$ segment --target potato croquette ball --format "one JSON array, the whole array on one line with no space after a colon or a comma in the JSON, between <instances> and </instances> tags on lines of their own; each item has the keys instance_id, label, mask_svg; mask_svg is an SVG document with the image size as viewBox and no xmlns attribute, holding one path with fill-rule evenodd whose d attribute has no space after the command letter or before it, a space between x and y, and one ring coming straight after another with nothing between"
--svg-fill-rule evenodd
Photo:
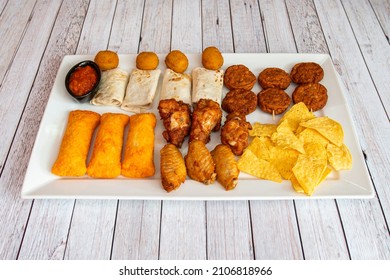
<instances>
[{"instance_id":1,"label":"potato croquette ball","mask_svg":"<svg viewBox=\"0 0 390 280\"><path fill-rule=\"evenodd\" d=\"M224 60L222 55L218 48L211 46L212 47L208 47L203 51L202 56L202 63L205 68L211 70L217 70L223 66Z\"/></svg>"},{"instance_id":2,"label":"potato croquette ball","mask_svg":"<svg viewBox=\"0 0 390 280\"><path fill-rule=\"evenodd\" d=\"M157 68L159 64L159 59L156 53L152 52L142 52L140 53L139 53L136 59L136 67L141 70L153 70Z\"/></svg>"},{"instance_id":3,"label":"potato croquette ball","mask_svg":"<svg viewBox=\"0 0 390 280\"><path fill-rule=\"evenodd\" d=\"M188 67L188 59L185 54L178 50L172 50L166 57L165 62L167 67L174 71L178 73L183 73Z\"/></svg>"},{"instance_id":4,"label":"potato croquette ball","mask_svg":"<svg viewBox=\"0 0 390 280\"><path fill-rule=\"evenodd\" d=\"M96 55L94 59L94 61L99 67L102 71L107 70L113 69L119 66L119 58L117 53L112 51L106 50L104 51L99 51Z\"/></svg>"}]
</instances>

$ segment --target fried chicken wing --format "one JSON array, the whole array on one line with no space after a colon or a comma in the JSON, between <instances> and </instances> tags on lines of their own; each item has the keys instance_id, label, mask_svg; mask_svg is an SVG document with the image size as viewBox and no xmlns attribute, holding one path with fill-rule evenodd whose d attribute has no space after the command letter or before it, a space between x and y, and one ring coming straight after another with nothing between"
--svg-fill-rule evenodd
<instances>
[{"instance_id":1,"label":"fried chicken wing","mask_svg":"<svg viewBox=\"0 0 390 280\"><path fill-rule=\"evenodd\" d=\"M221 140L222 144L227 144L235 155L242 155L243 151L248 145L249 128L251 130L251 126L249 122L247 122L245 116L239 113L235 112L228 115L224 124L221 130Z\"/></svg>"},{"instance_id":2,"label":"fried chicken wing","mask_svg":"<svg viewBox=\"0 0 390 280\"><path fill-rule=\"evenodd\" d=\"M162 185L165 190L169 192L178 188L181 184L185 182L187 174L186 169L185 163L182 155L179 149L175 145L171 144L167 144L161 149L160 154L160 168Z\"/></svg>"},{"instance_id":3,"label":"fried chicken wing","mask_svg":"<svg viewBox=\"0 0 390 280\"><path fill-rule=\"evenodd\" d=\"M163 136L166 140L168 142L180 148L185 138L189 133L191 125L191 110L189 105L181 101L177 101L174 99L166 99L159 102L158 108L160 116L163 121L164 126L166 130L163 132Z\"/></svg>"},{"instance_id":4,"label":"fried chicken wing","mask_svg":"<svg viewBox=\"0 0 390 280\"><path fill-rule=\"evenodd\" d=\"M216 166L217 181L228 191L233 189L237 186L238 178L240 172L236 161L233 153L228 145L218 144L211 153Z\"/></svg>"},{"instance_id":5,"label":"fried chicken wing","mask_svg":"<svg viewBox=\"0 0 390 280\"><path fill-rule=\"evenodd\" d=\"M210 152L205 145L201 140L194 140L189 143L188 152L184 159L189 177L194 180L201 182L205 184L213 184L216 178L215 168L215 164Z\"/></svg>"},{"instance_id":6,"label":"fried chicken wing","mask_svg":"<svg viewBox=\"0 0 390 280\"><path fill-rule=\"evenodd\" d=\"M207 99L200 99L197 104L193 112L192 119L192 125L191 129L189 142L196 140L202 140L206 145L210 140L210 133L213 131L217 131L221 128L222 111L218 103L214 101Z\"/></svg>"}]
</instances>

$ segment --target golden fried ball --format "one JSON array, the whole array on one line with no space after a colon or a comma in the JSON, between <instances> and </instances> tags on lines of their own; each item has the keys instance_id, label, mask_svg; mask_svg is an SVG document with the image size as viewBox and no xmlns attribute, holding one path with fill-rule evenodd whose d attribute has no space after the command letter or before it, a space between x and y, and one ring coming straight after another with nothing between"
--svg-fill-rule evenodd
<instances>
[{"instance_id":1,"label":"golden fried ball","mask_svg":"<svg viewBox=\"0 0 390 280\"><path fill-rule=\"evenodd\" d=\"M166 57L165 62L167 67L174 71L178 73L183 73L188 67L188 60L185 54L178 50L172 50Z\"/></svg>"},{"instance_id":2,"label":"golden fried ball","mask_svg":"<svg viewBox=\"0 0 390 280\"><path fill-rule=\"evenodd\" d=\"M224 60L222 55L220 51L216 47L212 46L205 48L202 54L202 62L203 66L207 69L213 70L217 70L223 66Z\"/></svg>"},{"instance_id":3,"label":"golden fried ball","mask_svg":"<svg viewBox=\"0 0 390 280\"><path fill-rule=\"evenodd\" d=\"M145 70L153 70L157 68L159 64L159 59L156 53L152 52L143 52L139 53L136 59L136 66L138 69Z\"/></svg>"},{"instance_id":4,"label":"golden fried ball","mask_svg":"<svg viewBox=\"0 0 390 280\"><path fill-rule=\"evenodd\" d=\"M99 67L102 71L107 70L113 69L119 66L119 58L117 53L112 51L106 50L104 51L99 51L96 55L94 59L94 61Z\"/></svg>"}]
</instances>

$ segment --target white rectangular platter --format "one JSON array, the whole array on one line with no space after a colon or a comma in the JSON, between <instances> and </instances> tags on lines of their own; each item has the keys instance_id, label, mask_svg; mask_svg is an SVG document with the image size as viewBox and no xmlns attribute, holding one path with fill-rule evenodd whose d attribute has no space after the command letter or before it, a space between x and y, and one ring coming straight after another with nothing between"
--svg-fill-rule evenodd
<instances>
[{"instance_id":1,"label":"white rectangular platter","mask_svg":"<svg viewBox=\"0 0 390 280\"><path fill-rule=\"evenodd\" d=\"M227 191L217 182L207 186L187 178L186 182L176 191L168 193L161 187L159 163L159 151L166 143L162 135L164 128L157 109L162 78L161 74L159 85L151 112L155 113L158 120L155 132L155 142L154 159L156 170L154 177L142 179L129 179L121 176L114 179L92 179L87 176L75 178L62 178L52 174L50 170L57 156L66 125L69 112L76 109L91 110L99 113L110 112L126 112L117 107L99 106L76 103L67 93L64 83L67 72L74 64L87 59L94 60L92 55L77 55L65 56L58 71L36 139L26 174L21 194L23 198L83 198L106 199L147 199L180 200L249 200L343 198L370 198L374 196L374 190L364 160L353 124L350 112L344 96L346 93L336 72L330 57L324 54L224 54L224 69L231 65L244 64L257 76L266 67L280 67L289 73L294 64L301 62L310 61L318 63L323 67L325 74L324 78L321 82L328 90L328 102L324 109L315 113L318 116L328 116L336 120L343 126L345 137L344 142L350 149L353 159L353 166L351 170L337 172L333 171L328 177L315 191L311 197L295 192L291 186L290 181L279 183L258 179L241 172L237 187L231 191ZM258 109L246 117L249 122L275 123L280 119L279 115L273 120L271 115L265 113ZM134 68L136 55L119 55L120 59L119 67L129 72ZM190 73L193 68L201 65L201 54L188 54L189 66L186 72ZM214 132L207 146L210 151L220 142L220 132ZM165 68L164 61L166 54L159 55L160 62L159 67L163 72ZM290 96L296 86L293 82L286 91ZM181 149L183 156L188 152L186 141ZM257 82L252 91L257 94L261 89ZM223 96L229 91L224 87Z\"/></svg>"}]
</instances>

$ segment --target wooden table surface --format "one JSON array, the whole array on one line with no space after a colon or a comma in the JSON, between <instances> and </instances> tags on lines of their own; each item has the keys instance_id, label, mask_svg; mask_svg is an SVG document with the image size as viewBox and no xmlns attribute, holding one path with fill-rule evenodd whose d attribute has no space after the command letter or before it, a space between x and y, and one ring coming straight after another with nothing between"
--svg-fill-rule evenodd
<instances>
[{"instance_id":1,"label":"wooden table surface","mask_svg":"<svg viewBox=\"0 0 390 280\"><path fill-rule=\"evenodd\" d=\"M102 1L96 0L48 0L16 1L0 0L0 36L2 43L0 61L0 259L390 259L390 237L389 233L390 211L390 127L389 123L390 97L390 0L384 0L257 0L186 1L174 0L155 1L119 0ZM162 54L176 48L188 53L199 53L208 45L215 45L224 53L329 53L347 91L347 100L360 141L362 152L375 188L375 197L371 199L355 199L244 201L144 201L122 200L23 200L20 196L22 185L37 132L58 70L63 57L70 54L92 54L107 48L122 54L137 53L148 49Z\"/></svg>"}]
</instances>

